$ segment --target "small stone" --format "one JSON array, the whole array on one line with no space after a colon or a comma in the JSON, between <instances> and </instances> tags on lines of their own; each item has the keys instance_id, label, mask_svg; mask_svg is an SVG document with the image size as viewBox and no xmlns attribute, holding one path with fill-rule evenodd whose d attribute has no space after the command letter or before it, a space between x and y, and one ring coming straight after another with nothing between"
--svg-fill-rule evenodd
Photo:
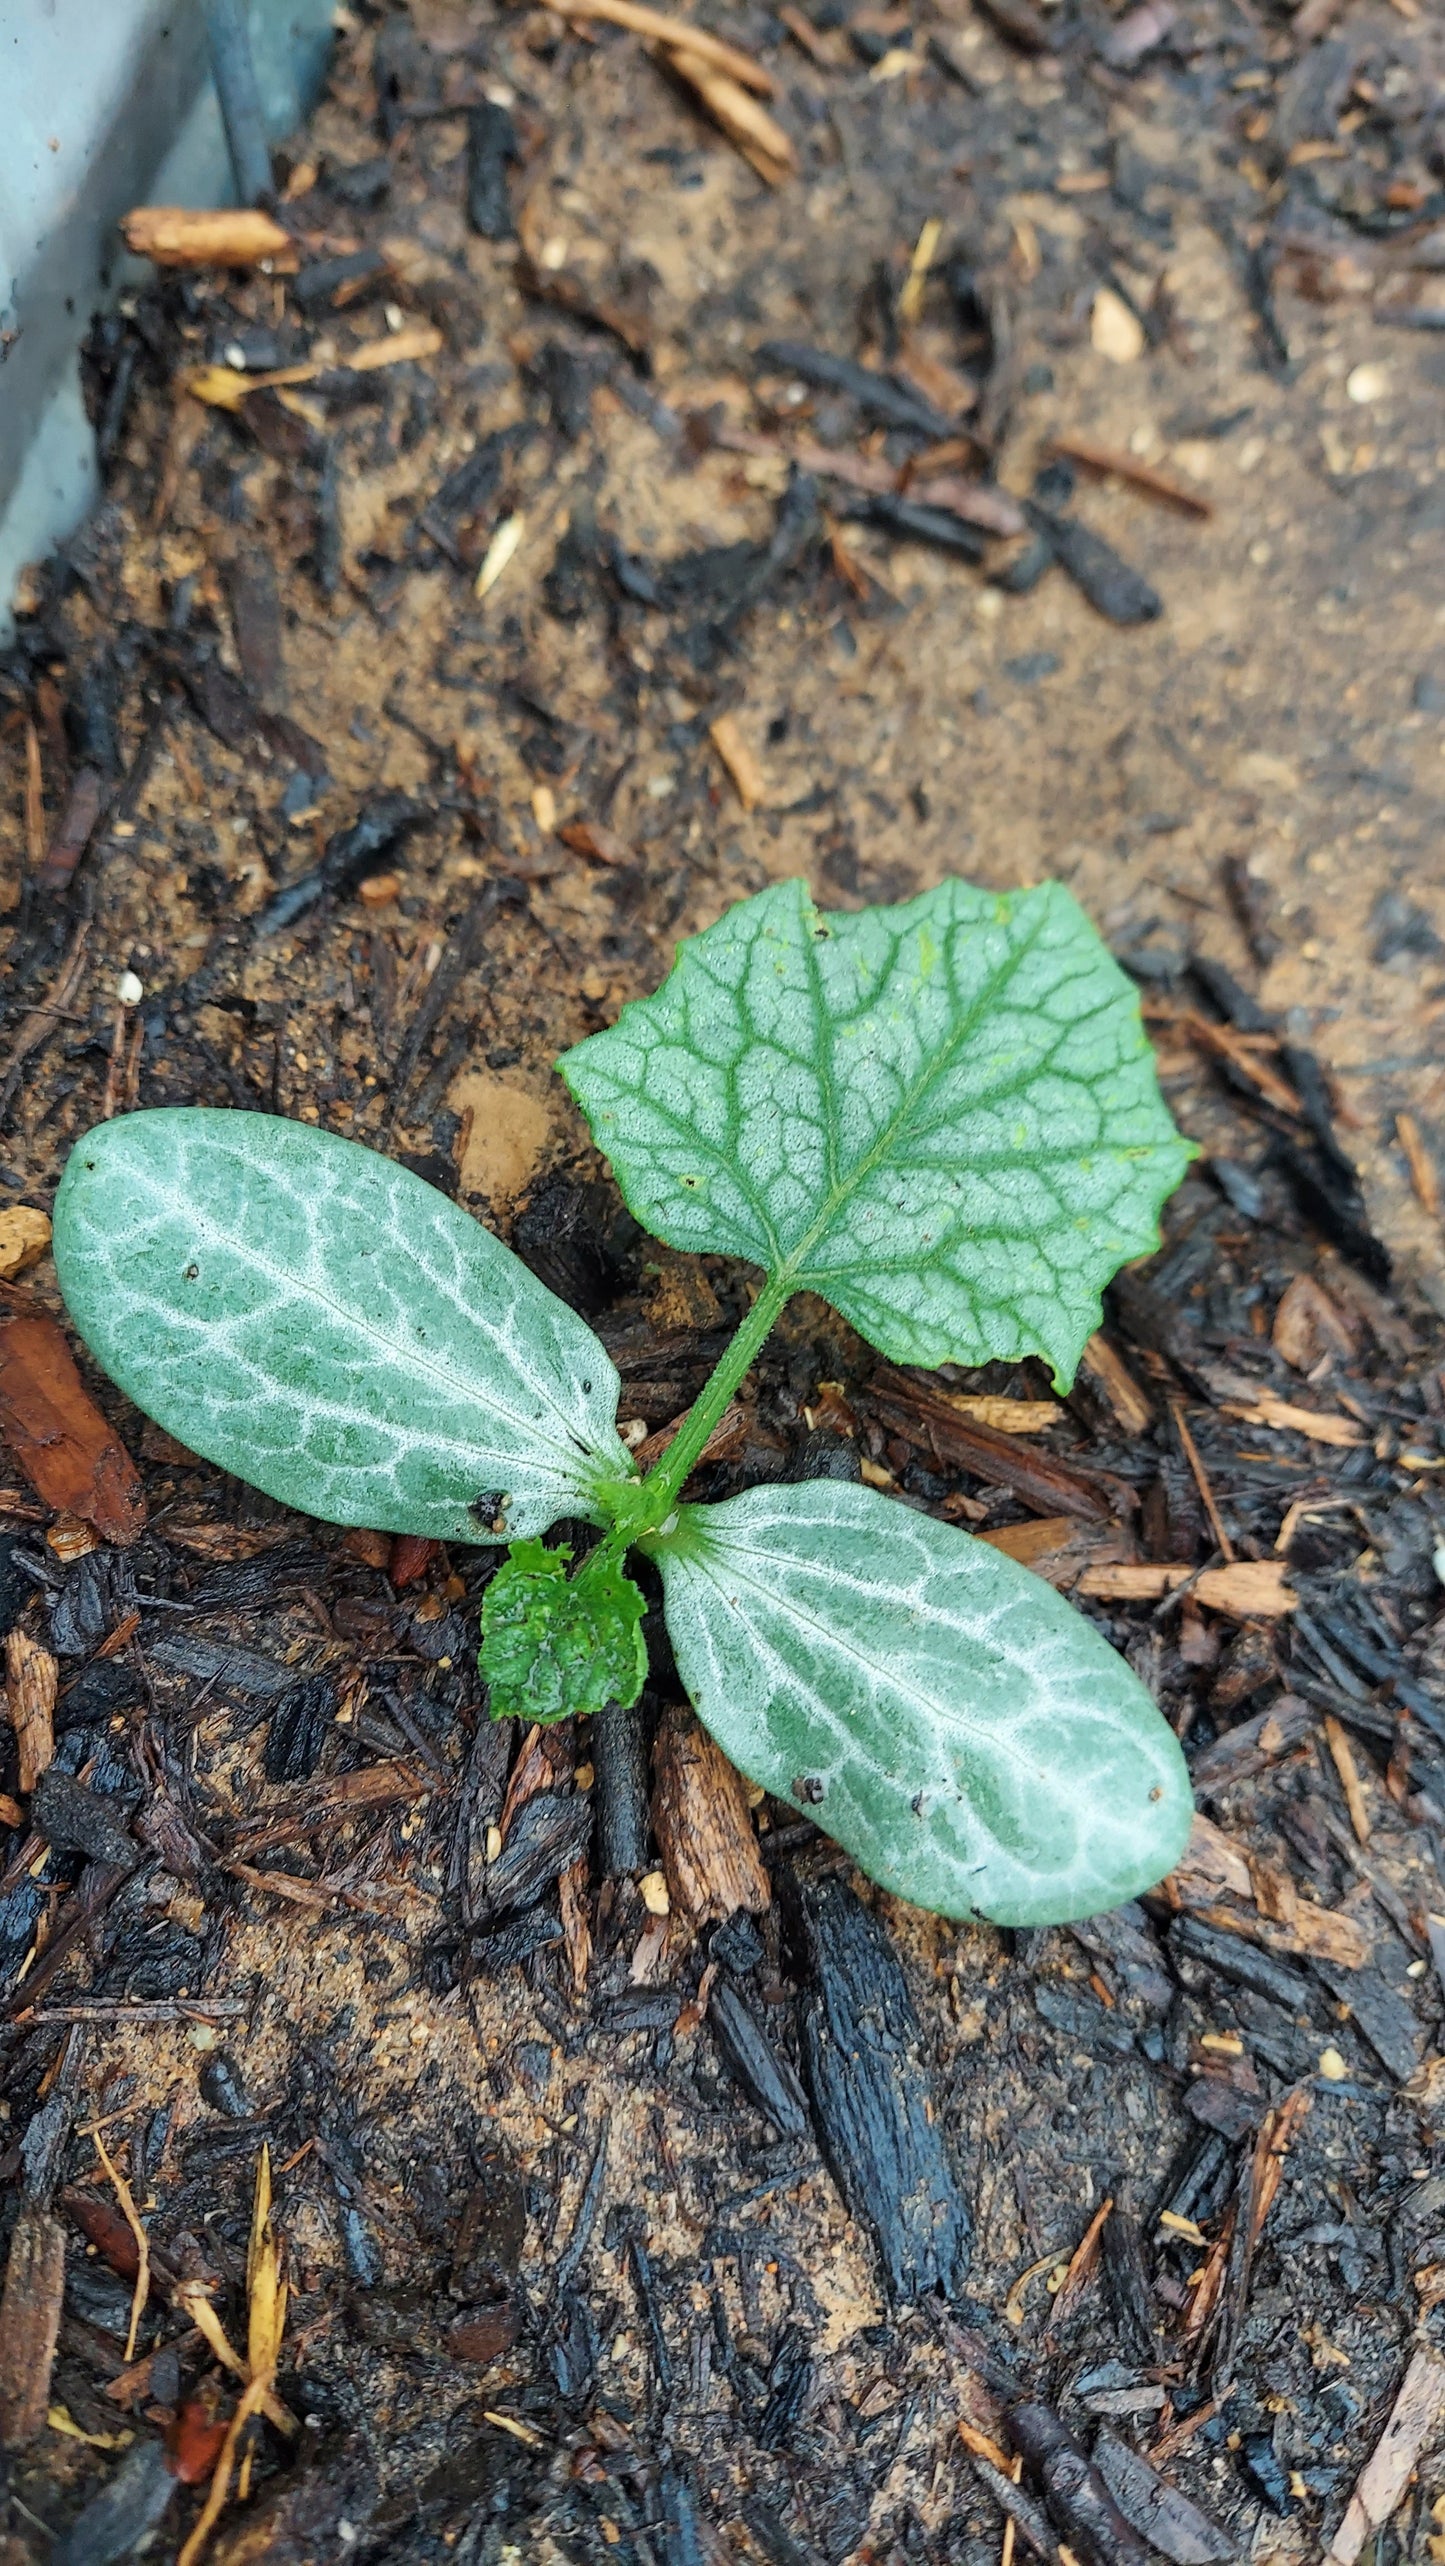
<instances>
[{"instance_id":1,"label":"small stone","mask_svg":"<svg viewBox=\"0 0 1445 2566\"><path fill-rule=\"evenodd\" d=\"M359 896L362 903L369 907L378 907L389 904L396 899L401 886L401 878L396 872L387 872L372 876L362 882L359 888Z\"/></svg>"},{"instance_id":2,"label":"small stone","mask_svg":"<svg viewBox=\"0 0 1445 2566\"><path fill-rule=\"evenodd\" d=\"M1090 331L1092 345L1096 351L1118 364L1135 362L1143 353L1147 342L1141 322L1120 295L1111 288L1105 286L1097 293L1092 307Z\"/></svg>"},{"instance_id":3,"label":"small stone","mask_svg":"<svg viewBox=\"0 0 1445 2566\"><path fill-rule=\"evenodd\" d=\"M29 1269L43 1256L50 1244L52 1232L51 1220L43 1211L24 1205L14 1205L0 1212L0 1280L9 1280Z\"/></svg>"},{"instance_id":4,"label":"small stone","mask_svg":"<svg viewBox=\"0 0 1445 2566\"><path fill-rule=\"evenodd\" d=\"M1367 362L1355 367L1347 376L1345 388L1349 399L1359 405L1367 405L1386 398L1390 388L1389 371L1383 363Z\"/></svg>"},{"instance_id":5,"label":"small stone","mask_svg":"<svg viewBox=\"0 0 1445 2566\"><path fill-rule=\"evenodd\" d=\"M1321 2051L1318 2061L1319 2072L1327 2081L1336 2082L1344 2080L1348 2073L1346 2061L1336 2047L1328 2045Z\"/></svg>"},{"instance_id":6,"label":"small stone","mask_svg":"<svg viewBox=\"0 0 1445 2566\"><path fill-rule=\"evenodd\" d=\"M667 1916L670 1912L670 1901L665 1876L659 1869L642 1875L638 1884L644 1906L649 1914L659 1917Z\"/></svg>"},{"instance_id":7,"label":"small stone","mask_svg":"<svg viewBox=\"0 0 1445 2566\"><path fill-rule=\"evenodd\" d=\"M116 991L117 999L122 1006L132 1008L140 1004L144 996L144 984L134 971L127 969L118 976Z\"/></svg>"}]
</instances>

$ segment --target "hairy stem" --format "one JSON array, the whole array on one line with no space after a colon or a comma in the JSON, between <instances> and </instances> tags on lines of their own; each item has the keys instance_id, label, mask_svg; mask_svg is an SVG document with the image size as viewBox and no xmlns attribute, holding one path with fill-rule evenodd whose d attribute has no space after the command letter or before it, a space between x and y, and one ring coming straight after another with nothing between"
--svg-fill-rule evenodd
<instances>
[{"instance_id":1,"label":"hairy stem","mask_svg":"<svg viewBox=\"0 0 1445 2566\"><path fill-rule=\"evenodd\" d=\"M712 1434L774 1327L794 1287L789 1273L770 1277L689 1412L676 1437L646 1478L610 1492L616 1506L616 1526L601 1547L614 1557L659 1528L674 1509L681 1490Z\"/></svg>"}]
</instances>

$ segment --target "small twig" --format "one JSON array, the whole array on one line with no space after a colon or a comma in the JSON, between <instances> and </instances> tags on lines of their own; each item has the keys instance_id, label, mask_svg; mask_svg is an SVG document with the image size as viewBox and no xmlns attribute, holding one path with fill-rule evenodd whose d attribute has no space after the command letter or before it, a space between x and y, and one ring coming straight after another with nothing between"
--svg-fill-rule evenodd
<instances>
[{"instance_id":1,"label":"small twig","mask_svg":"<svg viewBox=\"0 0 1445 2566\"><path fill-rule=\"evenodd\" d=\"M1170 1401L1171 1412L1182 1447L1194 1478L1218 1545L1228 1563L1233 1564L1237 1561L1237 1553L1219 1513L1210 1482L1187 1420L1182 1402Z\"/></svg>"},{"instance_id":2,"label":"small twig","mask_svg":"<svg viewBox=\"0 0 1445 2566\"><path fill-rule=\"evenodd\" d=\"M34 722L26 719L26 738L25 827L28 866L32 875L38 871L45 857L45 834L43 792L43 774L39 738Z\"/></svg>"},{"instance_id":3,"label":"small twig","mask_svg":"<svg viewBox=\"0 0 1445 2566\"><path fill-rule=\"evenodd\" d=\"M600 19L662 42L671 49L684 50L762 96L775 96L777 85L773 77L745 53L696 26L632 0L563 0L562 15L575 20Z\"/></svg>"},{"instance_id":4,"label":"small twig","mask_svg":"<svg viewBox=\"0 0 1445 2566\"><path fill-rule=\"evenodd\" d=\"M0 1125L7 1116L21 1082L25 1061L50 1037L56 1017L64 1014L75 994L83 972L91 928L90 920L81 920L68 947L48 1005L36 1010L15 1037L0 1089Z\"/></svg>"},{"instance_id":5,"label":"small twig","mask_svg":"<svg viewBox=\"0 0 1445 2566\"><path fill-rule=\"evenodd\" d=\"M150 2262L148 2237L137 2212L129 2186L116 2167L106 2147L98 2126L93 2124L89 2131L104 2169L116 2193L120 2207L136 2241L138 2263L123 2361L128 2366L134 2358L138 2330L149 2296Z\"/></svg>"}]
</instances>

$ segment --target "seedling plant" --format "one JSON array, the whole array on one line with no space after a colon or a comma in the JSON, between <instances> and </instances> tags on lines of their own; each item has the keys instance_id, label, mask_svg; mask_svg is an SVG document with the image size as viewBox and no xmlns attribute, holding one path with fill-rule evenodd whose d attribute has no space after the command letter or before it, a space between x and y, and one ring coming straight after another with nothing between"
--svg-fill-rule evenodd
<instances>
[{"instance_id":1,"label":"seedling plant","mask_svg":"<svg viewBox=\"0 0 1445 2566\"><path fill-rule=\"evenodd\" d=\"M817 1292L892 1361L925 1367L1042 1357L1067 1389L1114 1271L1158 1244L1157 1214L1191 1155L1163 1106L1133 991L1070 894L1055 883L1005 895L951 880L901 906L822 915L797 880L772 886L684 945L664 986L564 1056L559 1067L642 1228L678 1249L740 1259L762 1276L746 1318L669 1447L643 1476L615 1430L619 1377L594 1332L476 1220L418 1177L366 1148L302 1124L240 1111L164 1107L101 1124L74 1147L55 1206L55 1258L69 1314L99 1363L142 1410L203 1456L291 1506L336 1523L508 1548L484 1595L480 1660L493 1715L549 1720L635 1701L646 1676L644 1598L626 1565L632 1551L656 1564L675 1664L702 1721L744 1774L817 1820L877 1882L926 1908L1022 1926L1076 1919L1138 1894L1173 1865L1189 1828L1191 1795L1178 1742L1127 1665L1068 1603L1000 1551L874 1487L835 1480L756 1487L716 1505L684 1497L703 1450L793 1294ZM562 1518L596 1528L584 1557L542 1538Z\"/></svg>"}]
</instances>

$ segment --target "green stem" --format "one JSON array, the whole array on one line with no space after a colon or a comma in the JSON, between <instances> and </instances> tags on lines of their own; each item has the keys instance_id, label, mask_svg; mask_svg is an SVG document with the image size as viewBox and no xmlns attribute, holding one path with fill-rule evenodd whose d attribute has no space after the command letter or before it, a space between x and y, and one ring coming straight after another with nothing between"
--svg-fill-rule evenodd
<instances>
[{"instance_id":1,"label":"green stem","mask_svg":"<svg viewBox=\"0 0 1445 2566\"><path fill-rule=\"evenodd\" d=\"M790 1274L770 1277L730 1343L669 1447L646 1478L614 1493L628 1501L618 1507L616 1527L605 1539L600 1550L614 1557L659 1528L675 1508L680 1493L711 1436L771 1332L794 1288Z\"/></svg>"}]
</instances>

